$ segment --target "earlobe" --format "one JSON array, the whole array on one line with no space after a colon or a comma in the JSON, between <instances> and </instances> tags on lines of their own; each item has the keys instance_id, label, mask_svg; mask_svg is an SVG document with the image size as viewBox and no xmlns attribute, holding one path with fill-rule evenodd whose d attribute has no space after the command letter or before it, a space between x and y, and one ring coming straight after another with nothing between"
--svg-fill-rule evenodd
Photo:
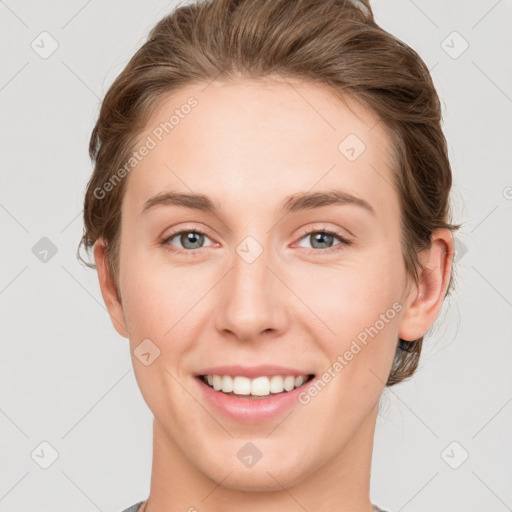
<instances>
[{"instance_id":1,"label":"earlobe","mask_svg":"<svg viewBox=\"0 0 512 512\"><path fill-rule=\"evenodd\" d=\"M119 300L118 293L108 267L106 248L104 241L99 238L94 245L94 257L98 275L99 283L103 299L114 327L119 334L123 337L128 338L128 334L122 306Z\"/></svg>"},{"instance_id":2,"label":"earlobe","mask_svg":"<svg viewBox=\"0 0 512 512\"><path fill-rule=\"evenodd\" d=\"M420 253L420 260L424 268L420 273L418 284L413 284L405 302L404 312L401 319L399 334L400 338L407 341L413 341L422 337L430 328L439 314L449 283L454 249L452 233L446 229L438 229L432 235L431 247Z\"/></svg>"}]
</instances>

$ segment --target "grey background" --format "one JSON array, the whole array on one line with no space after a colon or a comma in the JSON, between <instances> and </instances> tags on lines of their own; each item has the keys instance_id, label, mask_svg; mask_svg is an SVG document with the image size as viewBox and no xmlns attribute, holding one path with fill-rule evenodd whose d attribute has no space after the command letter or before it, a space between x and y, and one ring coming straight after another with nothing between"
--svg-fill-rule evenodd
<instances>
[{"instance_id":1,"label":"grey background","mask_svg":"<svg viewBox=\"0 0 512 512\"><path fill-rule=\"evenodd\" d=\"M95 272L80 265L74 256L82 230L81 216L83 192L92 167L87 154L88 140L104 93L151 28L176 3L167 1L54 1L0 0L1 185L0 189L1 247L0 302L1 306L0 511L119 511L148 495L151 469L151 415L136 386L126 341L115 332L104 308ZM462 1L378 0L372 3L378 23L416 49L430 68L443 105L444 124L454 173L453 208L455 221L464 223L458 234L457 290L445 304L425 347L419 371L412 380L385 391L376 432L371 495L374 502L394 512L443 511L483 512L512 510L512 438L511 237L512 179L511 172L511 0ZM56 51L44 60L30 45L45 30L59 43ZM58 251L40 262L45 245L47 236ZM39 444L46 441L59 455L50 467L52 448ZM460 55L464 42L451 32L457 31L470 46Z\"/></svg>"}]
</instances>

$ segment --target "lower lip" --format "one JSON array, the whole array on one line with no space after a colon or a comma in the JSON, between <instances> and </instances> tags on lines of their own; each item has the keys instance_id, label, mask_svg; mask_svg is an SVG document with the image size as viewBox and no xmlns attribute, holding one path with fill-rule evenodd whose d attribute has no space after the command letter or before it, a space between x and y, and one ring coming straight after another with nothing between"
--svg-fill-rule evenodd
<instances>
[{"instance_id":1,"label":"lower lip","mask_svg":"<svg viewBox=\"0 0 512 512\"><path fill-rule=\"evenodd\" d=\"M255 399L245 398L238 398L213 389L203 381L201 377L197 377L196 379L207 401L216 409L224 415L235 421L249 423L262 422L279 416L289 409L295 404L298 404L298 397L299 393L303 392L314 379L311 379L301 386L290 391L276 394L271 394L266 398L259 398Z\"/></svg>"}]
</instances>

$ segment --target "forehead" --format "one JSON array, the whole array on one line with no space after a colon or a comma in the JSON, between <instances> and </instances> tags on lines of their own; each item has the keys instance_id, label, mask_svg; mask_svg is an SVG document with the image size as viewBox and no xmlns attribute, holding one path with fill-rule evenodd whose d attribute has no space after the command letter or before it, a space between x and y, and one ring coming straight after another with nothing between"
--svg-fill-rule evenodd
<instances>
[{"instance_id":1,"label":"forehead","mask_svg":"<svg viewBox=\"0 0 512 512\"><path fill-rule=\"evenodd\" d=\"M391 200L398 201L392 185L391 143L384 126L375 115L350 98L339 99L327 88L314 84L276 78L263 80L242 79L232 82L216 82L189 85L163 98L153 112L138 140L134 150L145 144L152 147L130 172L125 198L131 209L140 211L148 198L168 189L206 193L228 205L239 208L260 207L263 197L268 204L296 191L336 189L342 188L384 208Z\"/></svg>"}]
</instances>

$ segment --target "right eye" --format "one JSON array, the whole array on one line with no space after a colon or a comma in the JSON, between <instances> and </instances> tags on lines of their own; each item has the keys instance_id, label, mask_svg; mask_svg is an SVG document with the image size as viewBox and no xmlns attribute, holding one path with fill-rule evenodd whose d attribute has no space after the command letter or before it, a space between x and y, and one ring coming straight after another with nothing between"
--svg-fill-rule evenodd
<instances>
[{"instance_id":1,"label":"right eye","mask_svg":"<svg viewBox=\"0 0 512 512\"><path fill-rule=\"evenodd\" d=\"M192 230L183 230L172 233L164 239L161 243L172 251L179 254L196 254L194 253L204 247L202 245L206 237L209 239L206 234L199 230L196 229ZM177 239L182 246L182 248L174 248L173 239Z\"/></svg>"}]
</instances>

